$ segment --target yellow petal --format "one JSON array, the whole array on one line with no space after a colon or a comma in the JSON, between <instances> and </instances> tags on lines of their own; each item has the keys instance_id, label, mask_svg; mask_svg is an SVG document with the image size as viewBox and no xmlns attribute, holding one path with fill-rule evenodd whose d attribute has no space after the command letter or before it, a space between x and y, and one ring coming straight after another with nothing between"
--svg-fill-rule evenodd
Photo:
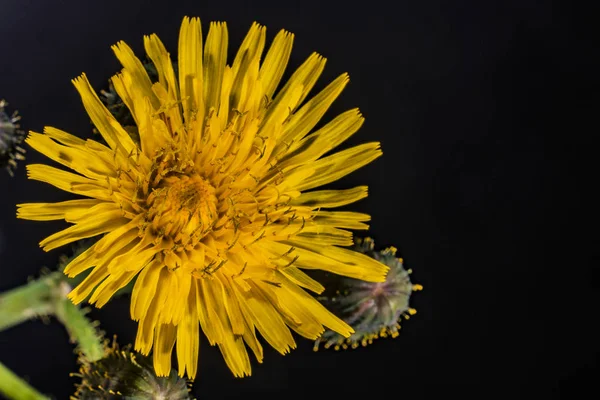
<instances>
[{"instance_id":1,"label":"yellow petal","mask_svg":"<svg viewBox=\"0 0 600 400\"><path fill-rule=\"evenodd\" d=\"M65 212L83 212L100 203L100 201L96 199L81 199L77 200L72 200L54 203L26 203L17 205L17 218L30 220L43 221L65 219Z\"/></svg>"},{"instance_id":2,"label":"yellow petal","mask_svg":"<svg viewBox=\"0 0 600 400\"><path fill-rule=\"evenodd\" d=\"M103 307L111 298L116 292L126 286L139 272L147 263L148 259L140 259L138 265L136 265L136 269L128 271L123 270L118 273L110 273L109 277L106 279L99 285L97 287L89 300L89 304L93 304L98 308Z\"/></svg>"},{"instance_id":3,"label":"yellow petal","mask_svg":"<svg viewBox=\"0 0 600 400\"><path fill-rule=\"evenodd\" d=\"M48 127L48 126L44 128L44 133L53 139L64 145L68 146L75 147L85 146L86 141L78 137L53 127Z\"/></svg>"},{"instance_id":4,"label":"yellow petal","mask_svg":"<svg viewBox=\"0 0 600 400\"><path fill-rule=\"evenodd\" d=\"M155 295L161 272L164 267L163 263L160 260L156 259L145 268L144 268L136 280L132 293L130 308L131 317L134 321L138 321L144 319L146 315L152 299Z\"/></svg>"},{"instance_id":5,"label":"yellow petal","mask_svg":"<svg viewBox=\"0 0 600 400\"><path fill-rule=\"evenodd\" d=\"M310 224L302 229L301 232L294 236L294 240L302 241L306 241L310 243L320 243L323 245L350 246L353 244L352 233L348 231L325 225Z\"/></svg>"},{"instance_id":6,"label":"yellow petal","mask_svg":"<svg viewBox=\"0 0 600 400\"><path fill-rule=\"evenodd\" d=\"M227 312L233 333L236 335L243 335L244 333L245 326L239 304L234 292L233 284L230 278L220 273L217 278L212 281L218 280L221 285L221 291L223 295L223 303Z\"/></svg>"},{"instance_id":7,"label":"yellow petal","mask_svg":"<svg viewBox=\"0 0 600 400\"><path fill-rule=\"evenodd\" d=\"M291 281L296 284L300 286L310 290L320 295L325 289L325 287L315 280L303 272L299 269L293 266L289 266L289 267L282 269L281 272L284 275Z\"/></svg>"},{"instance_id":8,"label":"yellow petal","mask_svg":"<svg viewBox=\"0 0 600 400\"><path fill-rule=\"evenodd\" d=\"M271 290L271 294L274 298L273 303L277 304L279 309L286 318L286 324L299 334L306 338L314 340L320 336L324 331L323 325L319 321L314 315L312 309L304 307L298 300L295 294L291 292L284 284L276 290Z\"/></svg>"},{"instance_id":9,"label":"yellow petal","mask_svg":"<svg viewBox=\"0 0 600 400\"><path fill-rule=\"evenodd\" d=\"M120 125L101 101L91 86L85 74L83 74L72 81L81 96L83 104L92 121L102 136L112 149L119 149L123 154L128 155L135 149L135 145L126 131Z\"/></svg>"},{"instance_id":10,"label":"yellow petal","mask_svg":"<svg viewBox=\"0 0 600 400\"><path fill-rule=\"evenodd\" d=\"M219 347L227 365L233 373L235 377L240 377L249 376L251 373L251 367L249 358L242 337L234 335L228 330L224 335L221 343L219 343Z\"/></svg>"},{"instance_id":11,"label":"yellow petal","mask_svg":"<svg viewBox=\"0 0 600 400\"><path fill-rule=\"evenodd\" d=\"M361 145L339 152L304 166L300 167L294 171L308 169L315 171L310 178L295 187L296 190L302 191L314 188L335 181L373 161L382 155L379 143L375 142Z\"/></svg>"},{"instance_id":12,"label":"yellow petal","mask_svg":"<svg viewBox=\"0 0 600 400\"><path fill-rule=\"evenodd\" d=\"M323 190L319 191L305 192L295 199L291 200L290 205L301 206L306 206L314 208L333 208L342 206L353 203L368 196L368 186L359 186L351 189L341 190Z\"/></svg>"},{"instance_id":13,"label":"yellow petal","mask_svg":"<svg viewBox=\"0 0 600 400\"><path fill-rule=\"evenodd\" d=\"M78 304L82 302L89 295L93 289L105 279L109 274L108 269L104 266L99 266L94 268L90 274L77 286L68 294L68 298L72 300L74 304Z\"/></svg>"},{"instance_id":14,"label":"yellow petal","mask_svg":"<svg viewBox=\"0 0 600 400\"><path fill-rule=\"evenodd\" d=\"M248 292L236 292L242 295L252 318L253 323L255 324L261 334L269 344L282 354L288 353L291 349L296 348L296 344L289 330L286 326L280 315L266 297L262 293L259 287L254 285L252 290Z\"/></svg>"},{"instance_id":15,"label":"yellow petal","mask_svg":"<svg viewBox=\"0 0 600 400\"><path fill-rule=\"evenodd\" d=\"M204 119L203 93L202 40L201 24L199 18L191 18L185 17L182 23L180 31L178 57L180 93L184 111L184 120L189 123L193 112L199 113L196 118L200 121Z\"/></svg>"},{"instance_id":16,"label":"yellow petal","mask_svg":"<svg viewBox=\"0 0 600 400\"><path fill-rule=\"evenodd\" d=\"M105 164L101 158L94 157L90 152L82 151L80 147L78 148L60 145L51 139L48 135L43 135L31 131L26 141L30 146L51 159L92 179L103 179L107 176L113 177L116 176L115 167L113 164Z\"/></svg>"},{"instance_id":17,"label":"yellow petal","mask_svg":"<svg viewBox=\"0 0 600 400\"><path fill-rule=\"evenodd\" d=\"M264 48L266 28L255 22L251 26L248 32L238 50L232 66L232 70L234 79L239 75L242 75L244 68L247 68L248 63L261 54Z\"/></svg>"},{"instance_id":18,"label":"yellow petal","mask_svg":"<svg viewBox=\"0 0 600 400\"><path fill-rule=\"evenodd\" d=\"M89 219L54 234L41 241L40 245L46 252L56 248L75 241L99 235L113 230L127 223L129 221L123 218L120 211L116 210L103 213L97 216L97 219Z\"/></svg>"},{"instance_id":19,"label":"yellow petal","mask_svg":"<svg viewBox=\"0 0 600 400\"><path fill-rule=\"evenodd\" d=\"M157 376L169 376L171 371L171 356L173 348L178 332L178 328L171 324L160 324L155 331L155 341L153 353L153 364Z\"/></svg>"},{"instance_id":20,"label":"yellow petal","mask_svg":"<svg viewBox=\"0 0 600 400\"><path fill-rule=\"evenodd\" d=\"M166 89L168 96L169 106L173 108L168 113L169 118L174 126L179 127L182 123L180 109L177 103L180 99L179 87L170 56L163 44L157 36L153 34L144 38L144 43L146 51L156 67L159 77L160 84Z\"/></svg>"},{"instance_id":21,"label":"yellow petal","mask_svg":"<svg viewBox=\"0 0 600 400\"><path fill-rule=\"evenodd\" d=\"M129 110L133 118L136 125L139 123L135 109L133 100L134 94L131 92L134 90L131 76L130 72L125 69L120 73L118 73L112 77L110 80L117 94L123 103Z\"/></svg>"},{"instance_id":22,"label":"yellow petal","mask_svg":"<svg viewBox=\"0 0 600 400\"><path fill-rule=\"evenodd\" d=\"M316 53L312 53L309 57L292 75L283 88L279 91L267 113L265 120L265 126L270 120L270 116L282 102L288 103L284 99L288 98L291 92L301 87L300 93L294 96L294 101L284 105L290 107L292 111L301 103L308 94L318 79L325 66L326 59Z\"/></svg>"},{"instance_id":23,"label":"yellow petal","mask_svg":"<svg viewBox=\"0 0 600 400\"><path fill-rule=\"evenodd\" d=\"M232 76L233 78L229 102L230 108L245 112L251 107L248 105L252 90L258 79L260 57L264 48L266 35L266 29L255 22L251 27L237 53L232 66Z\"/></svg>"},{"instance_id":24,"label":"yellow petal","mask_svg":"<svg viewBox=\"0 0 600 400\"><path fill-rule=\"evenodd\" d=\"M106 186L106 182L92 180L88 178L49 166L41 164L30 164L26 166L28 178L48 183L62 190L73 193L96 198L100 200L111 200L110 193Z\"/></svg>"},{"instance_id":25,"label":"yellow petal","mask_svg":"<svg viewBox=\"0 0 600 400\"><path fill-rule=\"evenodd\" d=\"M291 282L284 282L282 288L287 289L292 296L295 297L295 301L288 298L286 304L296 304L300 309L309 310L312 316L325 326L345 337L349 337L354 331L350 326L329 311L319 302L312 296L308 294Z\"/></svg>"},{"instance_id":26,"label":"yellow petal","mask_svg":"<svg viewBox=\"0 0 600 400\"><path fill-rule=\"evenodd\" d=\"M223 22L211 22L208 35L205 44L203 66L205 106L208 111L213 106L218 111L223 77L227 59L228 37L227 25Z\"/></svg>"},{"instance_id":27,"label":"yellow petal","mask_svg":"<svg viewBox=\"0 0 600 400\"><path fill-rule=\"evenodd\" d=\"M312 162L335 148L342 143L357 131L362 126L364 119L358 109L353 109L339 115L320 129L300 140L296 140L292 138L288 140L283 140L274 151L275 155L286 151L286 155L280 160L279 167L283 170L287 170L295 166Z\"/></svg>"},{"instance_id":28,"label":"yellow petal","mask_svg":"<svg viewBox=\"0 0 600 400\"><path fill-rule=\"evenodd\" d=\"M371 217L367 214L347 211L328 211L316 210L313 214L313 223L317 225L323 225L334 226L338 228L361 230L369 229L369 226L363 222L370 221Z\"/></svg>"},{"instance_id":29,"label":"yellow petal","mask_svg":"<svg viewBox=\"0 0 600 400\"><path fill-rule=\"evenodd\" d=\"M94 266L96 261L96 253L94 247L96 246L91 246L83 252L72 260L66 265L64 269L64 273L70 277L73 277L86 270Z\"/></svg>"},{"instance_id":30,"label":"yellow petal","mask_svg":"<svg viewBox=\"0 0 600 400\"><path fill-rule=\"evenodd\" d=\"M185 271L181 268L178 269L170 272L176 276L172 281L174 283L170 290L171 293L176 293L177 295L170 296L164 308L164 311L162 315L162 321L172 323L178 326L185 314L187 301L193 279L189 272Z\"/></svg>"},{"instance_id":31,"label":"yellow petal","mask_svg":"<svg viewBox=\"0 0 600 400\"><path fill-rule=\"evenodd\" d=\"M188 377L195 377L197 369L199 346L199 324L196 306L196 296L195 289L192 289L186 297L185 313L178 327L177 338L177 349L178 367L179 376L183 377L187 371ZM190 287L194 288L195 284Z\"/></svg>"},{"instance_id":32,"label":"yellow petal","mask_svg":"<svg viewBox=\"0 0 600 400\"><path fill-rule=\"evenodd\" d=\"M214 304L217 300L213 298L209 290L208 285L204 279L195 279L196 283L197 297L197 308L200 324L203 331L210 343L212 345L223 342L226 333L223 324L214 308Z\"/></svg>"},{"instance_id":33,"label":"yellow petal","mask_svg":"<svg viewBox=\"0 0 600 400\"><path fill-rule=\"evenodd\" d=\"M262 84L264 95L271 99L282 77L288 62L291 53L294 37L294 35L284 30L281 30L274 39L268 51L260 70L259 78Z\"/></svg>"},{"instance_id":34,"label":"yellow petal","mask_svg":"<svg viewBox=\"0 0 600 400\"><path fill-rule=\"evenodd\" d=\"M333 102L343 90L347 84L349 80L348 74L342 74L318 94L310 100L297 111L293 115L290 120L285 126L281 139L284 142L288 142L297 141L304 137L321 119Z\"/></svg>"},{"instance_id":35,"label":"yellow petal","mask_svg":"<svg viewBox=\"0 0 600 400\"><path fill-rule=\"evenodd\" d=\"M143 96L149 98L154 108L158 109L160 106L158 99L154 94L152 90L152 83L142 63L135 55L132 49L124 42L121 41L111 47L120 62L130 75L133 87L142 92Z\"/></svg>"},{"instance_id":36,"label":"yellow petal","mask_svg":"<svg viewBox=\"0 0 600 400\"><path fill-rule=\"evenodd\" d=\"M135 343L135 349L144 355L148 355L153 345L154 332L158 325L158 321L159 317L167 298L170 294L168 290L172 276L166 268L161 268L158 280L161 284L157 285L149 304L147 312L143 319L141 319L139 325Z\"/></svg>"},{"instance_id":37,"label":"yellow petal","mask_svg":"<svg viewBox=\"0 0 600 400\"><path fill-rule=\"evenodd\" d=\"M76 224L89 222L93 222L89 220L97 219L98 216L102 216L107 213L116 213L118 210L120 215L121 215L119 207L115 203L109 202L99 202L99 203L87 209L72 209L65 213L65 221Z\"/></svg>"},{"instance_id":38,"label":"yellow petal","mask_svg":"<svg viewBox=\"0 0 600 400\"><path fill-rule=\"evenodd\" d=\"M103 253L107 251L111 248L115 248L115 243L119 238L138 227L139 223L144 217L140 215L135 218L126 224L111 232L98 241L95 245L95 251L99 254ZM131 239L124 243L122 245L129 243L133 238L132 236Z\"/></svg>"},{"instance_id":39,"label":"yellow petal","mask_svg":"<svg viewBox=\"0 0 600 400\"><path fill-rule=\"evenodd\" d=\"M311 260L317 260L323 263L331 263L332 266L341 264L345 266L336 271L332 269L327 269L332 272L337 273L354 278L374 282L383 282L389 269L386 265L364 254L351 250L334 246L322 246L318 244L289 240L284 243L295 247L298 255L300 256L296 264L301 268L315 268L310 266Z\"/></svg>"}]
</instances>

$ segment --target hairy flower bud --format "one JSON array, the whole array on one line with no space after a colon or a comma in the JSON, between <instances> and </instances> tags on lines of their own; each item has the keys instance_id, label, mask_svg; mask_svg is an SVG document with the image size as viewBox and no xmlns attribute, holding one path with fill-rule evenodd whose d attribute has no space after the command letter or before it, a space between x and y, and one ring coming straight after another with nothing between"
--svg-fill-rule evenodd
<instances>
[{"instance_id":1,"label":"hairy flower bud","mask_svg":"<svg viewBox=\"0 0 600 400\"><path fill-rule=\"evenodd\" d=\"M355 240L355 250L367 255L390 267L385 282L367 282L351 278L344 277L340 278L338 289L331 295L325 295L319 298L327 307L331 309L356 331L348 339L328 329L315 343L314 350L317 351L322 341L326 349L333 346L335 350L351 348L356 348L360 345L365 346L377 338L390 336L394 338L398 336L402 318L407 319L417 311L409 306L411 293L422 289L421 285L411 283L409 275L412 271L404 269L402 258L396 258L396 249L392 247L379 251L374 251L374 241L369 238Z\"/></svg>"},{"instance_id":2,"label":"hairy flower bud","mask_svg":"<svg viewBox=\"0 0 600 400\"><path fill-rule=\"evenodd\" d=\"M140 354L131 351L129 346L120 349L114 340L112 346L107 348L105 357L95 362L88 362L84 359L80 360L82 364L79 372L71 375L81 378L81 382L76 385L77 389L72 399L83 400L127 399L136 400L156 399L181 400L191 399L186 380L178 377L177 372L173 369L168 377L157 377L155 373L150 359Z\"/></svg>"},{"instance_id":3,"label":"hairy flower bud","mask_svg":"<svg viewBox=\"0 0 600 400\"><path fill-rule=\"evenodd\" d=\"M9 104L5 101L0 99L0 167L5 167L10 175L13 176L13 172L17 165L16 162L19 160L24 160L24 156L25 150L20 145L24 139L24 133L20 128L18 122L20 119L16 111L12 115L8 115L5 111L5 107Z\"/></svg>"}]
</instances>

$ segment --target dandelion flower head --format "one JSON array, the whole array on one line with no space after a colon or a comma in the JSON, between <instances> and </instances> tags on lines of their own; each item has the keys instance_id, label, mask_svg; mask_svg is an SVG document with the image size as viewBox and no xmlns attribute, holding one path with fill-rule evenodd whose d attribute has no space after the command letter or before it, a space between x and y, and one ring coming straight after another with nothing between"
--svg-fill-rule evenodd
<instances>
[{"instance_id":1,"label":"dandelion flower head","mask_svg":"<svg viewBox=\"0 0 600 400\"><path fill-rule=\"evenodd\" d=\"M152 351L156 375L167 376L171 369L171 354L175 347L181 375L196 376L200 327L211 345L218 345L230 370L239 377L252 373L246 345L262 363L263 351L256 332L283 355L296 346L289 328L313 341L328 328L348 338L354 331L304 290L321 293L325 288L301 270L319 269L367 281L384 281L388 266L345 247L353 244L351 229L367 229L368 214L330 210L367 197L366 186L340 190L315 190L369 163L381 155L379 143L368 143L326 155L360 128L364 120L356 108L343 113L318 129L313 129L349 80L344 73L312 98L305 100L325 66L325 58L313 53L283 85L279 85L292 49L293 35L285 31L278 32L263 59L267 30L256 22L251 27L231 65L227 64L228 33L225 23L211 23L204 41L199 18L185 18L180 29L176 74L169 53L156 35L144 36L144 49L156 68L158 79L154 83L129 46L121 42L112 47L124 69L111 79L114 88L133 116L139 135L138 144L108 111L83 74L73 81L86 110L107 145L91 140L84 140L53 127L46 127L43 134L31 132L26 140L30 146L74 172L39 164L27 165L28 178L45 182L82 197L57 203L31 203L18 205L17 217L32 220L65 220L73 225L44 239L39 245L47 251L84 238L104 235L93 245L69 263L64 270L70 277L92 270L68 296L77 304L85 300L102 308L118 290L134 280L130 310L132 320L139 321L135 349L145 355Z\"/></svg>"}]
</instances>

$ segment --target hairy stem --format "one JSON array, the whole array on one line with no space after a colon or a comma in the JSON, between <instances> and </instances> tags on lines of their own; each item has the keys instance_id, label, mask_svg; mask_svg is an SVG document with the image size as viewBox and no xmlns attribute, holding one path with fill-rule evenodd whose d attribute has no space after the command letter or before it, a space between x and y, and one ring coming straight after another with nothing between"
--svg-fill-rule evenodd
<instances>
[{"instance_id":1,"label":"hairy stem","mask_svg":"<svg viewBox=\"0 0 600 400\"><path fill-rule=\"evenodd\" d=\"M92 322L85 316L86 310L74 305L68 298L61 298L56 302L55 309L55 316L65 327L69 334L71 342L78 344L78 347L88 362L94 362L104 357L105 353L105 347L96 328L96 324ZM63 282L62 285L69 286Z\"/></svg>"},{"instance_id":2,"label":"hairy stem","mask_svg":"<svg viewBox=\"0 0 600 400\"><path fill-rule=\"evenodd\" d=\"M43 316L55 316L66 328L72 342L78 344L78 348L89 362L96 361L104 356L104 345L100 335L96 329L96 325L85 316L85 311L71 302L67 296L71 289L70 283L75 284L80 283L66 278L62 273L57 271L43 276L24 285L4 293L0 294L0 331L11 327L32 318Z\"/></svg>"},{"instance_id":3,"label":"hairy stem","mask_svg":"<svg viewBox=\"0 0 600 400\"><path fill-rule=\"evenodd\" d=\"M53 273L14 289L0 294L0 331L4 330L35 317L44 316L51 314L53 310L52 298L53 287L55 286L60 273Z\"/></svg>"}]
</instances>

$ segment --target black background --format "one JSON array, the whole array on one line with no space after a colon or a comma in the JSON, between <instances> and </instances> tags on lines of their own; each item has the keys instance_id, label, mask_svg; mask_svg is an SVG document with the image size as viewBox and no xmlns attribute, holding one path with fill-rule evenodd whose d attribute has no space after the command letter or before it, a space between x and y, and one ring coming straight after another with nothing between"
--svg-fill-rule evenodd
<instances>
[{"instance_id":1,"label":"black background","mask_svg":"<svg viewBox=\"0 0 600 400\"><path fill-rule=\"evenodd\" d=\"M584 192L598 181L584 176L595 171L593 138L598 132L598 68L591 61L599 46L593 37L594 12L547 1L424 1L315 3L284 1L270 3L219 1L0 1L0 95L21 111L24 128L39 131L45 124L86 136L92 128L70 80L85 71L97 91L120 68L109 46L123 39L142 56L142 34L157 33L174 56L182 16L200 16L206 33L209 20L228 21L231 58L253 20L266 25L269 40L283 27L297 35L287 75L315 50L329 59L316 90L346 71L352 80L327 117L358 105L367 119L363 127L345 146L380 139L385 156L336 183L335 188L369 184L370 196L352 208L373 215L370 233L379 247L394 245L425 290L414 295L412 303L420 312L404 325L400 337L353 351L312 353L312 343L298 337L298 349L284 357L269 349L261 366L253 361L253 376L235 380L217 349L201 342L199 374L193 390L198 398L233 398L247 394L270 398L344 396L351 399L477 393L482 399L508 393L512 399L531 395L569 398L586 389L589 379L597 375L598 329L593 326L598 312L588 311L598 285L587 254L597 246L596 201ZM36 243L66 224L15 220L15 203L69 199L69 195L42 183L27 181L22 163L13 179L0 170L0 291L21 285L44 265L54 267L61 250L44 253ZM42 391L64 400L72 393L75 358L63 328L54 320L48 324L37 320L0 333L0 360ZM118 298L92 314L109 336L117 334L122 344L134 341L136 325L129 320L128 298ZM45 161L30 149L27 162Z\"/></svg>"}]
</instances>

